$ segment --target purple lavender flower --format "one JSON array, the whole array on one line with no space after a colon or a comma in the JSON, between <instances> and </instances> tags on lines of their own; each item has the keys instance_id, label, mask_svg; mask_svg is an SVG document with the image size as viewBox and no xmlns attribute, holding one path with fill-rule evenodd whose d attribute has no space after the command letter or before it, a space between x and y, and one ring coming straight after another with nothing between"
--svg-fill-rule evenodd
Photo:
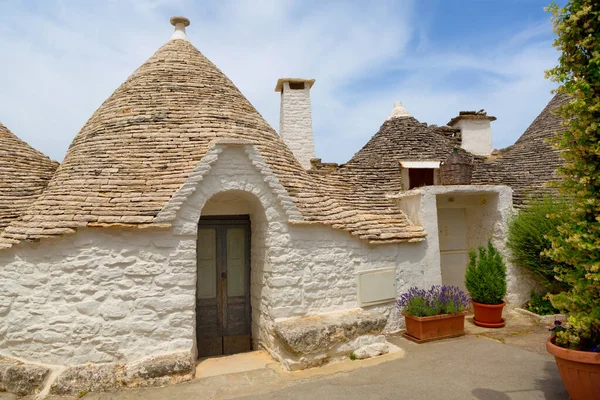
<instances>
[{"instance_id":1,"label":"purple lavender flower","mask_svg":"<svg viewBox=\"0 0 600 400\"><path fill-rule=\"evenodd\" d=\"M428 290L420 289L416 287L412 287L398 299L397 304L400 309L408 314L418 316L427 316L443 314L451 314L461 312L468 306L471 300L464 291L457 287L451 286L445 286L434 285Z\"/></svg>"}]
</instances>

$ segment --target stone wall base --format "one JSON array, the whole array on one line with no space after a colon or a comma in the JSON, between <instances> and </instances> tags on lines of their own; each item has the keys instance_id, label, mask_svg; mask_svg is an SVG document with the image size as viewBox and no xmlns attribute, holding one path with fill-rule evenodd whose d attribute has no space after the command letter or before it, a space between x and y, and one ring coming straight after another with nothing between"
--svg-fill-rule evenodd
<instances>
[{"instance_id":1,"label":"stone wall base","mask_svg":"<svg viewBox=\"0 0 600 400\"><path fill-rule=\"evenodd\" d=\"M27 364L13 359L5 358L0 358L0 392L7 392L16 394L22 396L39 393L42 389L47 378L52 370L48 367L37 365Z\"/></svg>"},{"instance_id":2,"label":"stone wall base","mask_svg":"<svg viewBox=\"0 0 600 400\"><path fill-rule=\"evenodd\" d=\"M348 358L363 359L388 353L389 349L385 336L381 334L386 324L386 319L381 313L357 309L348 311L325 314L276 322L274 328L276 341L273 348L267 349L275 359L279 361L283 367L291 371L299 370L314 367L330 362Z\"/></svg>"},{"instance_id":3,"label":"stone wall base","mask_svg":"<svg viewBox=\"0 0 600 400\"><path fill-rule=\"evenodd\" d=\"M90 392L111 391L126 387L162 386L191 380L195 374L195 362L190 352L183 352L161 356L154 356L129 364L90 364L62 367L33 365L10 359L0 359L0 390L17 394L22 396L39 393L43 391L57 395L79 395ZM54 379L50 378L52 369L58 369Z\"/></svg>"}]
</instances>

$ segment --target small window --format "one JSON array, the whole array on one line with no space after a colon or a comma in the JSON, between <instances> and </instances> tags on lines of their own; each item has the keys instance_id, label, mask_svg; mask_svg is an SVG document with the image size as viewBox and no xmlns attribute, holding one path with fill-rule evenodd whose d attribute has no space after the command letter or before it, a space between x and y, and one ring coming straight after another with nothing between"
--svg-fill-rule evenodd
<instances>
[{"instance_id":1,"label":"small window","mask_svg":"<svg viewBox=\"0 0 600 400\"><path fill-rule=\"evenodd\" d=\"M434 168L409 168L409 189L425 186L430 186L434 185Z\"/></svg>"},{"instance_id":2,"label":"small window","mask_svg":"<svg viewBox=\"0 0 600 400\"><path fill-rule=\"evenodd\" d=\"M303 90L305 87L305 83L303 82L289 82L289 86L291 90Z\"/></svg>"}]
</instances>

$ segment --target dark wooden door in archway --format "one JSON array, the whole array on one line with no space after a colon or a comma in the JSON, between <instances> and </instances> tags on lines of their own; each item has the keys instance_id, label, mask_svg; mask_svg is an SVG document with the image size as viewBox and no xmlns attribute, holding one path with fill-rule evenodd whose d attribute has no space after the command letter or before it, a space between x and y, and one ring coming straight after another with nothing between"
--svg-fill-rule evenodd
<instances>
[{"instance_id":1,"label":"dark wooden door in archway","mask_svg":"<svg viewBox=\"0 0 600 400\"><path fill-rule=\"evenodd\" d=\"M234 354L251 350L250 264L250 223L249 216L228 216L202 217L199 224L197 248L197 272L196 329L198 353L198 358L227 354Z\"/></svg>"}]
</instances>

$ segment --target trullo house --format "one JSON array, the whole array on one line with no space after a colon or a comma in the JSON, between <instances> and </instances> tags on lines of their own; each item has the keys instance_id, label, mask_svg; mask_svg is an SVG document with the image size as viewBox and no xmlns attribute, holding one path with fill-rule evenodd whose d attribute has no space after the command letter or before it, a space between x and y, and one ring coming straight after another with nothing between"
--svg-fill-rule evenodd
<instances>
[{"instance_id":1,"label":"trullo house","mask_svg":"<svg viewBox=\"0 0 600 400\"><path fill-rule=\"evenodd\" d=\"M415 119L399 102L373 138L346 165L324 163L314 157L310 99L312 79L280 79L275 85L282 102L279 134L269 125L230 80L189 42L185 32L189 20L174 16L175 34L102 104L75 137L60 167L34 151L0 125L0 357L0 376L19 376L25 367L33 390L51 386L51 393L176 381L192 377L196 358L264 348L287 369L305 368L353 353L364 358L389 351L383 333L399 329L402 321L394 304L395 297L409 287L445 284L462 285L468 249L492 239L503 252L506 220L513 209L513 189L521 205L532 181L538 187L552 178L553 164L529 168L533 156L554 152L541 139L555 131L537 121L513 147L497 152L491 146L491 117L484 112L462 112L446 126L430 126ZM524 302L534 281L516 267L509 265L509 303L514 306ZM4 390L28 391L9 382L4 382Z\"/></svg>"}]
</instances>

